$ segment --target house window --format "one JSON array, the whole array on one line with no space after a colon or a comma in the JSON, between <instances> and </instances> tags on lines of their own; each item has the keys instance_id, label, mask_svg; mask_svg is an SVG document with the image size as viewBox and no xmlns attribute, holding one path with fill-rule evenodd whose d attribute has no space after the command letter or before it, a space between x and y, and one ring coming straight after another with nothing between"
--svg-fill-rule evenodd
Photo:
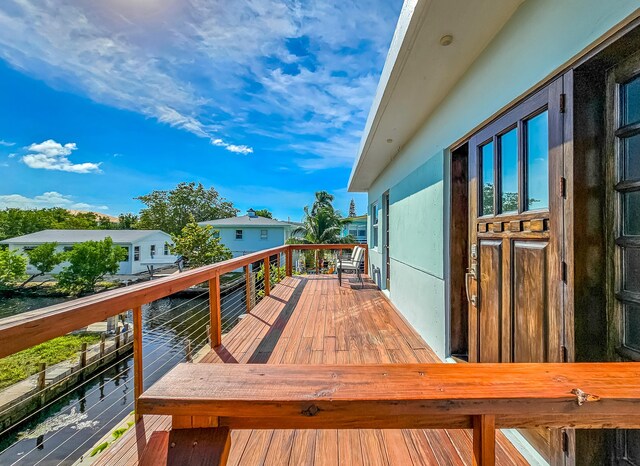
<instances>
[{"instance_id":1,"label":"house window","mask_svg":"<svg viewBox=\"0 0 640 466\"><path fill-rule=\"evenodd\" d=\"M156 245L150 245L150 255L152 259L155 255L156 251Z\"/></svg>"},{"instance_id":2,"label":"house window","mask_svg":"<svg viewBox=\"0 0 640 466\"><path fill-rule=\"evenodd\" d=\"M169 247L170 249L170 245L167 243L165 243L164 246L164 255L166 256L170 254Z\"/></svg>"},{"instance_id":3,"label":"house window","mask_svg":"<svg viewBox=\"0 0 640 466\"><path fill-rule=\"evenodd\" d=\"M73 246L64 246L63 249L64 252L70 252L73 248Z\"/></svg>"},{"instance_id":4,"label":"house window","mask_svg":"<svg viewBox=\"0 0 640 466\"><path fill-rule=\"evenodd\" d=\"M349 231L349 235L354 237L358 235L358 231L354 229L350 229Z\"/></svg>"},{"instance_id":5,"label":"house window","mask_svg":"<svg viewBox=\"0 0 640 466\"><path fill-rule=\"evenodd\" d=\"M212 234L213 238L219 238L220 236L220 231L218 230L214 230Z\"/></svg>"},{"instance_id":6,"label":"house window","mask_svg":"<svg viewBox=\"0 0 640 466\"><path fill-rule=\"evenodd\" d=\"M238 240L242 240L243 238L243 230L239 229L235 231L235 239Z\"/></svg>"},{"instance_id":7,"label":"house window","mask_svg":"<svg viewBox=\"0 0 640 466\"><path fill-rule=\"evenodd\" d=\"M37 247L33 246L26 246L28 247L23 247L23 251L26 252L34 250Z\"/></svg>"},{"instance_id":8,"label":"house window","mask_svg":"<svg viewBox=\"0 0 640 466\"><path fill-rule=\"evenodd\" d=\"M140 259L140 246L135 246L134 249L134 261L139 261Z\"/></svg>"},{"instance_id":9,"label":"house window","mask_svg":"<svg viewBox=\"0 0 640 466\"><path fill-rule=\"evenodd\" d=\"M371 216L372 234L371 243L373 248L378 248L378 227L379 223L378 212L378 204L377 202L372 205L371 210Z\"/></svg>"},{"instance_id":10,"label":"house window","mask_svg":"<svg viewBox=\"0 0 640 466\"><path fill-rule=\"evenodd\" d=\"M360 237L366 237L366 229L359 229L357 232L357 236Z\"/></svg>"},{"instance_id":11,"label":"house window","mask_svg":"<svg viewBox=\"0 0 640 466\"><path fill-rule=\"evenodd\" d=\"M268 230L264 229L262 229L260 233L260 239L263 240L267 240L268 238Z\"/></svg>"}]
</instances>

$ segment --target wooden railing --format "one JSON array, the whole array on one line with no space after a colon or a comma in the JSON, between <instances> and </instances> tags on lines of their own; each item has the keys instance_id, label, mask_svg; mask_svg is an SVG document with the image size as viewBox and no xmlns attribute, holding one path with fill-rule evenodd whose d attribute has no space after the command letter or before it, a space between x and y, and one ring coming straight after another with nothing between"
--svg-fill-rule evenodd
<instances>
[{"instance_id":1,"label":"wooden railing","mask_svg":"<svg viewBox=\"0 0 640 466\"><path fill-rule=\"evenodd\" d=\"M290 276L293 272L293 251L298 250L344 250L363 245L351 244L298 244L281 246L249 254L166 277L105 292L20 314L0 320L0 359L7 356L92 324L132 310L133 312L135 404L143 391L142 340L142 306L202 283L207 283L209 290L209 340L212 347L220 345L222 340L221 292L220 277L225 274L243 268L248 278L250 265L263 261L264 271L264 293L267 297L271 291L270 274L271 258L276 257L275 265L280 266L280 256L284 255L286 275ZM247 298L250 292L250 282L246 280ZM246 299L249 308L250 299Z\"/></svg>"}]
</instances>

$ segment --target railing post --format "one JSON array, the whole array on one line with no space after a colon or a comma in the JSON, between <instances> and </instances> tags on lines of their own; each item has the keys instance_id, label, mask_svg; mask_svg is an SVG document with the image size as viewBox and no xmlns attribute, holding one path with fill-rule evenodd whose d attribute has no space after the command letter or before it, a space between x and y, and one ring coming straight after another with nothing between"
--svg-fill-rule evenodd
<instances>
[{"instance_id":1,"label":"railing post","mask_svg":"<svg viewBox=\"0 0 640 466\"><path fill-rule=\"evenodd\" d=\"M138 399L144 390L143 381L143 370L142 349L143 345L142 338L142 307L138 306L133 309L133 347L134 369L134 391L135 421L138 421L141 417L138 408Z\"/></svg>"},{"instance_id":2,"label":"railing post","mask_svg":"<svg viewBox=\"0 0 640 466\"><path fill-rule=\"evenodd\" d=\"M364 273L367 275L369 275L369 262L368 245L366 244L363 245L364 251Z\"/></svg>"},{"instance_id":3,"label":"railing post","mask_svg":"<svg viewBox=\"0 0 640 466\"><path fill-rule=\"evenodd\" d=\"M270 263L269 256L267 256L264 260L264 286L265 296L269 296L270 294L271 289L270 278Z\"/></svg>"},{"instance_id":4,"label":"railing post","mask_svg":"<svg viewBox=\"0 0 640 466\"><path fill-rule=\"evenodd\" d=\"M473 417L473 466L495 466L495 416L491 415L477 415Z\"/></svg>"},{"instance_id":5,"label":"railing post","mask_svg":"<svg viewBox=\"0 0 640 466\"><path fill-rule=\"evenodd\" d=\"M249 264L245 266L245 290L246 310L248 314L252 308L251 289L251 265Z\"/></svg>"},{"instance_id":6,"label":"railing post","mask_svg":"<svg viewBox=\"0 0 640 466\"><path fill-rule=\"evenodd\" d=\"M285 250L286 274L288 276L292 276L292 267L293 269L292 258L293 252L291 246L290 246Z\"/></svg>"},{"instance_id":7,"label":"railing post","mask_svg":"<svg viewBox=\"0 0 640 466\"><path fill-rule=\"evenodd\" d=\"M213 278L209 280L209 296L210 318L210 338L212 347L218 347L222 342L221 306L220 291L220 276L217 271Z\"/></svg>"}]
</instances>

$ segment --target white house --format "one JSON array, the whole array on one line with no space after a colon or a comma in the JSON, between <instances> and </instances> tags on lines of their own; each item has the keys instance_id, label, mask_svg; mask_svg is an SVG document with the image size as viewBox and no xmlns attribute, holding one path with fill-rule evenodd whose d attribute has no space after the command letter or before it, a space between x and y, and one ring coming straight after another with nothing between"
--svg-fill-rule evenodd
<instances>
[{"instance_id":1,"label":"white house","mask_svg":"<svg viewBox=\"0 0 640 466\"><path fill-rule=\"evenodd\" d=\"M199 225L211 225L216 231L221 243L231 250L233 257L239 256L262 250L284 245L291 236L296 224L258 216L253 209L249 209L247 215L200 222Z\"/></svg>"},{"instance_id":2,"label":"white house","mask_svg":"<svg viewBox=\"0 0 640 466\"><path fill-rule=\"evenodd\" d=\"M172 244L172 239L170 235L160 230L61 230L51 229L0 241L0 244L8 245L10 250L25 251L36 247L44 243L58 243L57 251L68 251L76 244L88 241L101 241L110 236L116 246L117 244L127 250L127 260L121 262L118 274L135 274L147 271L147 266L152 265L156 266L173 264L177 257L169 253L168 245ZM58 273L65 264L61 264L54 269L53 273ZM28 265L27 273L36 273L35 269L30 265Z\"/></svg>"},{"instance_id":3,"label":"white house","mask_svg":"<svg viewBox=\"0 0 640 466\"><path fill-rule=\"evenodd\" d=\"M370 273L393 303L443 360L478 362L640 361L640 42L640 1L630 0L406 0L400 17L351 175L348 190L368 193L369 219ZM530 445L532 463L573 464L640 464L640 430L608 432L541 429L520 433Z\"/></svg>"}]
</instances>

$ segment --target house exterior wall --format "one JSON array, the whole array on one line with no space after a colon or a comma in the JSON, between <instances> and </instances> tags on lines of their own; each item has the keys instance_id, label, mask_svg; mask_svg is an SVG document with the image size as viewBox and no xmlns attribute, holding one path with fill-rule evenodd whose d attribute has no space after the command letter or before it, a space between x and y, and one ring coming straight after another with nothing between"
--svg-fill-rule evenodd
<instances>
[{"instance_id":1,"label":"house exterior wall","mask_svg":"<svg viewBox=\"0 0 640 466\"><path fill-rule=\"evenodd\" d=\"M213 230L218 230L221 243L231 250L233 257L236 257L250 253L283 245L290 236L289 229L282 226L262 226L258 227L236 226L225 226L223 227L213 226ZM236 239L236 230L243 230L243 239ZM262 240L261 236L261 230L267 230L267 238Z\"/></svg>"},{"instance_id":2,"label":"house exterior wall","mask_svg":"<svg viewBox=\"0 0 640 466\"><path fill-rule=\"evenodd\" d=\"M341 235L343 238L349 235L350 231L354 230L358 232L364 231L364 234L357 234L353 235L356 241L362 243L367 243L367 221L368 220L364 219L351 222L345 225L342 230Z\"/></svg>"},{"instance_id":3,"label":"house exterior wall","mask_svg":"<svg viewBox=\"0 0 640 466\"><path fill-rule=\"evenodd\" d=\"M150 250L152 245L156 245L156 253L154 258L157 260L161 259L167 262L175 262L177 256L171 255L164 255L164 244L171 241L170 235L162 233L156 233L133 243L113 243L127 249L129 252L128 261L120 262L118 275L124 275L135 274L148 271L146 265L142 265L143 262L151 260ZM9 249L23 253L25 248L36 247L43 243L34 243L30 244L8 244ZM75 243L70 243L58 242L56 252L62 252L67 248L73 247ZM134 261L134 246L140 246L140 261ZM60 272L69 262L65 262L55 267L52 273L55 274ZM37 273L37 269L29 264L27 266L27 273L32 274Z\"/></svg>"},{"instance_id":4,"label":"house exterior wall","mask_svg":"<svg viewBox=\"0 0 640 466\"><path fill-rule=\"evenodd\" d=\"M519 97L639 8L638 2L631 0L613 0L606 2L598 0L537 0L524 2L453 89L400 152L378 177L368 191L369 215L368 223L371 272L381 288L385 288L383 247L384 229L383 193L389 191L390 209L390 241L391 275L389 295L392 301L441 358L447 357L447 313L445 295L446 275L448 190L446 181L449 162L448 147L479 124ZM377 202L379 207L378 247L373 247L371 216L371 206Z\"/></svg>"}]
</instances>

